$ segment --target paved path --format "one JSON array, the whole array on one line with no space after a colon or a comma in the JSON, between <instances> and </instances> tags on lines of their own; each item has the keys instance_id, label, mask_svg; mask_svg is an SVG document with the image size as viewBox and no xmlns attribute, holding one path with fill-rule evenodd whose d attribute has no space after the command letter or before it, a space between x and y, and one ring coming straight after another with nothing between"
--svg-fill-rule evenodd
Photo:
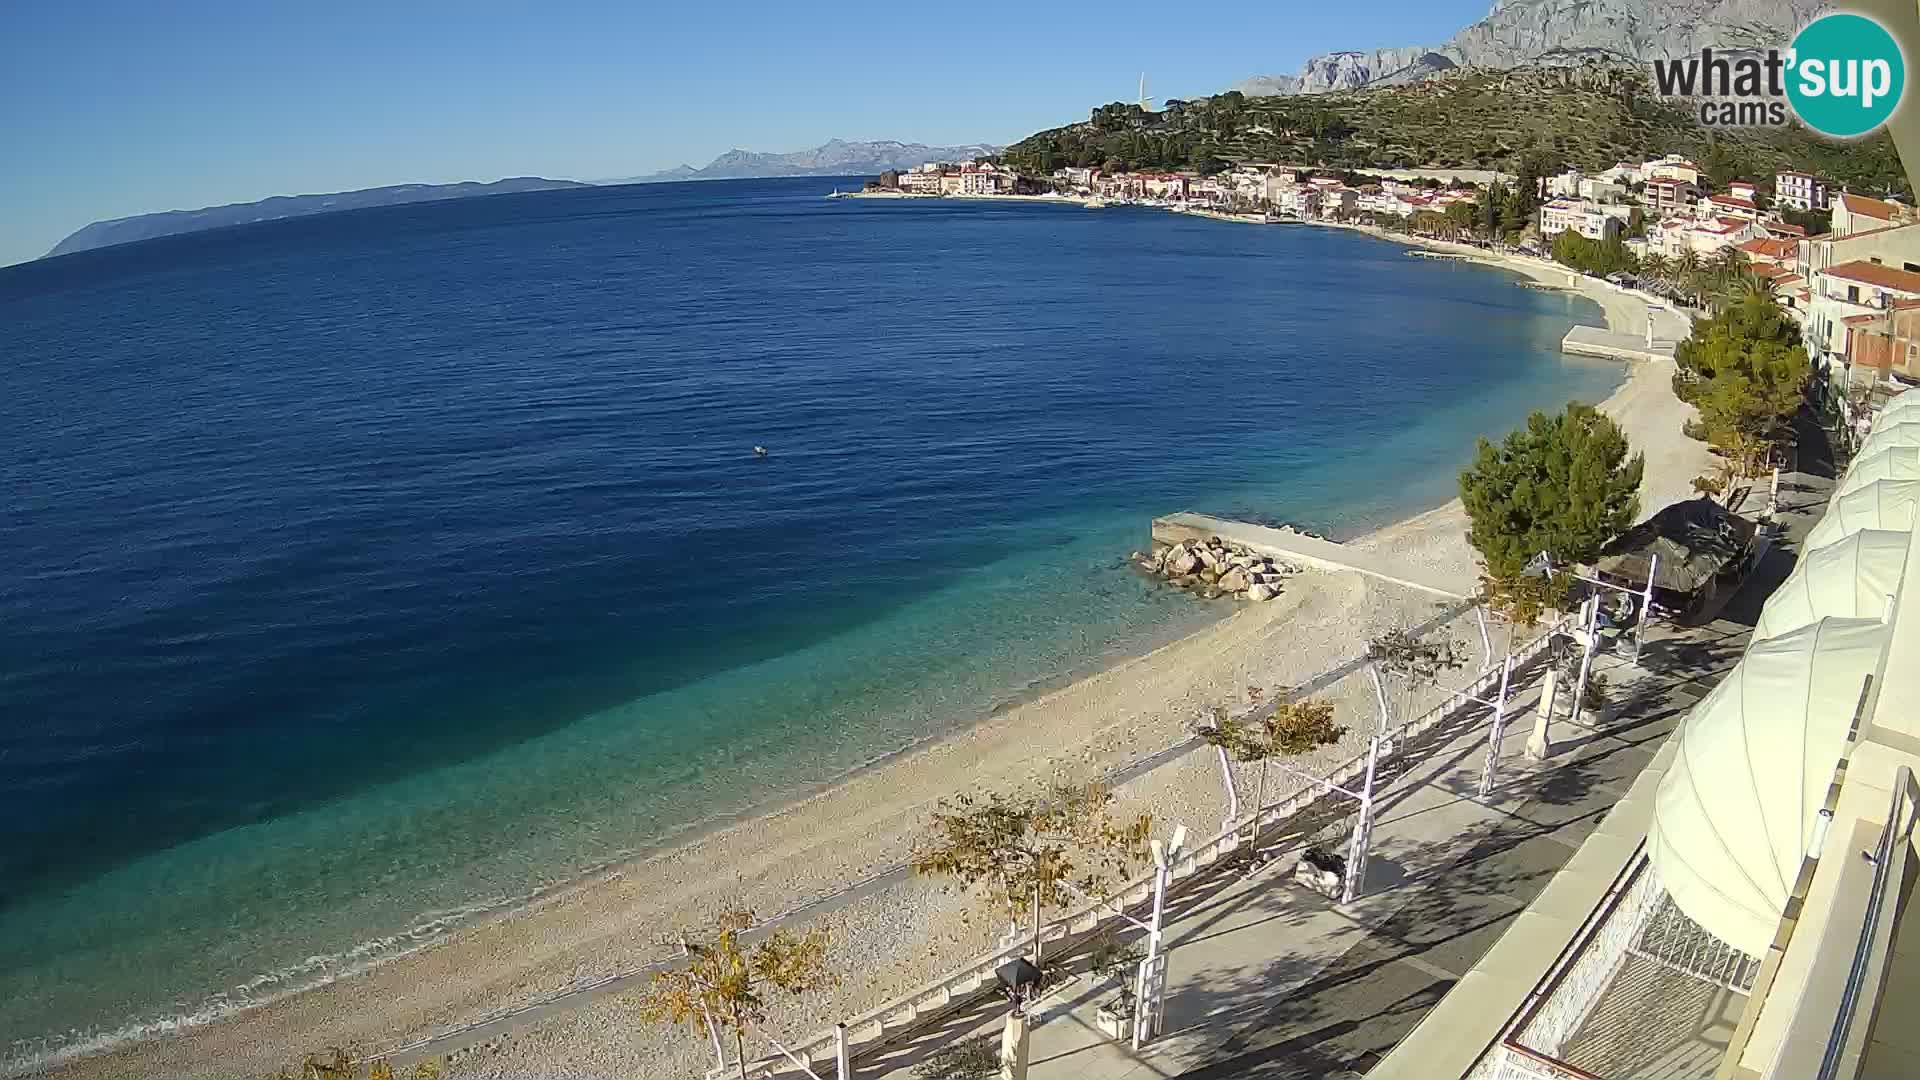
<instances>
[{"instance_id":1,"label":"paved path","mask_svg":"<svg viewBox=\"0 0 1920 1080\"><path fill-rule=\"evenodd\" d=\"M1335 1078L1360 1076L1394 1046L1498 938L1620 798L1693 705L1738 660L1760 605L1792 567L1798 541L1822 511L1832 474L1816 433L1806 433L1803 471L1782 477L1783 537L1712 621L1700 627L1656 627L1637 666L1610 655L1598 659L1617 697L1612 720L1585 729L1557 722L1554 754L1546 763L1528 763L1521 752L1532 720L1531 709L1515 716L1500 751L1503 780L1489 799L1474 793L1487 749L1484 716L1472 713L1431 733L1387 775L1366 897L1340 908L1284 879L1294 851L1343 827L1345 809L1324 804L1262 838L1279 856L1248 877L1245 865L1218 866L1189 880L1169 905L1169 987L1166 1034L1139 1054L1097 1032L1093 1010L1112 993L1081 976L1037 1006L1031 1057L1034 1080L1195 1078ZM1005 1013L1005 1003L983 996L947 1019L945 1024L860 1065L859 1077L905 1076L934 1049L972 1033L991 1039ZM1530 671L1519 699L1529 706L1539 697Z\"/></svg>"}]
</instances>

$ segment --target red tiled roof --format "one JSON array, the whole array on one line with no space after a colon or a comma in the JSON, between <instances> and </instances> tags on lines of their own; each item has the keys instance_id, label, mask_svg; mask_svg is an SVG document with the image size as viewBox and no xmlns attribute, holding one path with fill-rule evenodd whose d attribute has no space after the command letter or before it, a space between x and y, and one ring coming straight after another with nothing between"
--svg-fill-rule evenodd
<instances>
[{"instance_id":1,"label":"red tiled roof","mask_svg":"<svg viewBox=\"0 0 1920 1080\"><path fill-rule=\"evenodd\" d=\"M1759 237L1744 242L1738 246L1740 250L1756 257L1775 259L1784 258L1795 254L1797 250L1797 243L1789 239L1769 237Z\"/></svg>"},{"instance_id":2,"label":"red tiled roof","mask_svg":"<svg viewBox=\"0 0 1920 1080\"><path fill-rule=\"evenodd\" d=\"M1898 204L1883 200L1847 193L1840 193L1837 197L1848 213L1872 217L1882 220L1891 221L1906 209Z\"/></svg>"},{"instance_id":3,"label":"red tiled roof","mask_svg":"<svg viewBox=\"0 0 1920 1080\"><path fill-rule=\"evenodd\" d=\"M1749 199L1729 194L1715 194L1709 197L1709 201L1715 204L1732 206L1752 210L1757 210L1756 204Z\"/></svg>"},{"instance_id":4,"label":"red tiled roof","mask_svg":"<svg viewBox=\"0 0 1920 1080\"><path fill-rule=\"evenodd\" d=\"M1854 260L1828 268L1824 273L1828 276L1850 281L1860 282L1884 289L1920 294L1920 273L1875 264L1867 260Z\"/></svg>"},{"instance_id":5,"label":"red tiled roof","mask_svg":"<svg viewBox=\"0 0 1920 1080\"><path fill-rule=\"evenodd\" d=\"M1787 237L1806 237L1806 231L1804 227L1781 221L1762 222L1763 227L1771 233L1780 234Z\"/></svg>"}]
</instances>

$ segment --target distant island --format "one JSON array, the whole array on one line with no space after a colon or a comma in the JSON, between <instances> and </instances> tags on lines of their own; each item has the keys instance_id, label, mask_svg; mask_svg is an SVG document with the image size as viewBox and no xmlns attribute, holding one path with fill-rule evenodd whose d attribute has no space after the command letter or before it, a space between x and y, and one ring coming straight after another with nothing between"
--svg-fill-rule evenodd
<instances>
[{"instance_id":1,"label":"distant island","mask_svg":"<svg viewBox=\"0 0 1920 1080\"><path fill-rule=\"evenodd\" d=\"M191 210L178 210L131 216L88 224L65 238L48 253L48 257L155 238L237 225L364 208L522 192L588 187L580 182L532 177L514 177L488 183L466 182L447 184L403 184L336 193L270 197L258 201Z\"/></svg>"},{"instance_id":2,"label":"distant island","mask_svg":"<svg viewBox=\"0 0 1920 1080\"><path fill-rule=\"evenodd\" d=\"M911 169L926 163L990 157L998 153L1002 147L984 144L940 147L894 141L848 141L833 139L816 148L790 153L762 153L739 149L727 151L702 168L685 165L646 175L600 181L609 185L723 179L744 179L798 176L852 176Z\"/></svg>"}]
</instances>

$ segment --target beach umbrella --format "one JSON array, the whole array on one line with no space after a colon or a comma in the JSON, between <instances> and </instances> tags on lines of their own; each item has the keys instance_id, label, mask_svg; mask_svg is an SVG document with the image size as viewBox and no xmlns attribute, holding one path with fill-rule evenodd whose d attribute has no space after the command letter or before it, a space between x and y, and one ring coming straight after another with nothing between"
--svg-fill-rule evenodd
<instances>
[{"instance_id":1,"label":"beach umbrella","mask_svg":"<svg viewBox=\"0 0 1920 1080\"><path fill-rule=\"evenodd\" d=\"M1910 531L1864 530L1803 557L1785 581L1770 595L1752 631L1749 645L1788 634L1826 618L1884 618L1890 595L1898 591L1912 535Z\"/></svg>"},{"instance_id":2,"label":"beach umbrella","mask_svg":"<svg viewBox=\"0 0 1920 1080\"><path fill-rule=\"evenodd\" d=\"M1881 450L1871 455L1857 458L1848 468L1835 490L1834 499L1875 482L1883 480L1907 480L1920 479L1920 446L1897 446Z\"/></svg>"},{"instance_id":3,"label":"beach umbrella","mask_svg":"<svg viewBox=\"0 0 1920 1080\"><path fill-rule=\"evenodd\" d=\"M1899 447L1920 446L1920 413L1908 412L1910 420L1889 422L1884 419L1876 424L1873 430L1856 451L1855 460L1861 460L1872 456L1883 450Z\"/></svg>"},{"instance_id":4,"label":"beach umbrella","mask_svg":"<svg viewBox=\"0 0 1920 1080\"><path fill-rule=\"evenodd\" d=\"M1828 506L1825 514L1808 534L1802 545L1803 553L1813 553L1865 529L1904 531L1913 531L1916 521L1916 510L1920 510L1920 480L1882 480L1857 489L1834 499Z\"/></svg>"},{"instance_id":5,"label":"beach umbrella","mask_svg":"<svg viewBox=\"0 0 1920 1080\"><path fill-rule=\"evenodd\" d=\"M1864 679L1876 669L1886 638L1886 627L1876 620L1825 619L1789 634L1753 645L1722 682L1692 709L1677 736L1679 750L1657 788L1646 848L1659 881L1681 911L1715 937L1752 957L1765 955L1816 829L1818 816L1846 743Z\"/></svg>"}]
</instances>

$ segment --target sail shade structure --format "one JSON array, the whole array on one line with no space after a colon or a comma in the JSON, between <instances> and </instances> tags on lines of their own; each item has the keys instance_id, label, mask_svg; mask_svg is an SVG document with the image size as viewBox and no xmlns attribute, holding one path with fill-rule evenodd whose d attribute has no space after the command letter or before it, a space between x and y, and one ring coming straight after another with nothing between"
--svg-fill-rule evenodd
<instances>
[{"instance_id":1,"label":"sail shade structure","mask_svg":"<svg viewBox=\"0 0 1920 1080\"><path fill-rule=\"evenodd\" d=\"M1803 553L1815 552L1863 529L1913 531L1916 523L1916 510L1920 508L1920 480L1880 480L1833 499L1824 516L1808 534L1802 545Z\"/></svg>"},{"instance_id":2,"label":"sail shade structure","mask_svg":"<svg viewBox=\"0 0 1920 1080\"><path fill-rule=\"evenodd\" d=\"M1878 662L1888 629L1875 619L1826 619L1752 647L1722 682L1696 704L1680 730L1680 749L1653 799L1653 826L1647 830L1647 852L1676 906L1715 937L1756 958L1766 953L1812 837L1860 698L1860 684Z\"/></svg>"},{"instance_id":3,"label":"sail shade structure","mask_svg":"<svg viewBox=\"0 0 1920 1080\"><path fill-rule=\"evenodd\" d=\"M1884 419L1877 423L1870 435L1863 441L1855 455L1855 460L1863 460L1875 456L1881 451L1898 447L1911 447L1920 446L1920 413L1909 412L1907 416L1890 421Z\"/></svg>"},{"instance_id":4,"label":"sail shade structure","mask_svg":"<svg viewBox=\"0 0 1920 1080\"><path fill-rule=\"evenodd\" d=\"M1682 911L1714 936L1751 956L1763 955L1771 943L1846 742L1865 677L1876 668L1887 630L1878 620L1825 619L1794 632L1751 646L1739 664L1691 711L1679 734L1679 752L1656 793L1647 851L1665 889Z\"/></svg>"},{"instance_id":5,"label":"sail shade structure","mask_svg":"<svg viewBox=\"0 0 1920 1080\"><path fill-rule=\"evenodd\" d=\"M1875 421L1877 427L1920 418L1920 394L1905 392L1895 397L1882 408Z\"/></svg>"},{"instance_id":6,"label":"sail shade structure","mask_svg":"<svg viewBox=\"0 0 1920 1080\"><path fill-rule=\"evenodd\" d=\"M1803 557L1793 571L1766 601L1752 633L1749 645L1797 631L1824 618L1884 618L1888 597L1899 589L1912 534L1906 531L1864 530Z\"/></svg>"},{"instance_id":7,"label":"sail shade structure","mask_svg":"<svg viewBox=\"0 0 1920 1080\"><path fill-rule=\"evenodd\" d=\"M1879 480L1907 480L1920 479L1920 446L1890 447L1868 456L1857 457L1849 467L1834 491L1837 498Z\"/></svg>"}]
</instances>

